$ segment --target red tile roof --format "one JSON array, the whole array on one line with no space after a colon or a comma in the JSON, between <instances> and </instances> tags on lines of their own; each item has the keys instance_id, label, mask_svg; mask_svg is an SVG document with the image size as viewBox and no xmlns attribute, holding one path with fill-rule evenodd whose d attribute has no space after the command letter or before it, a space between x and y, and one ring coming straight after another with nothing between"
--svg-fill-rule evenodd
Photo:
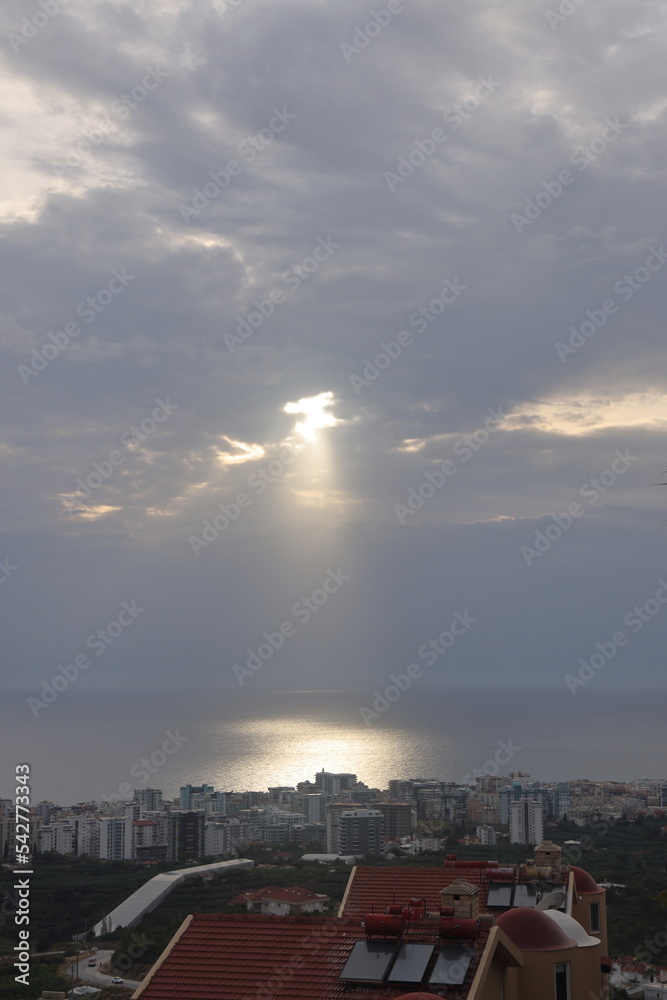
<instances>
[{"instance_id":1,"label":"red tile roof","mask_svg":"<svg viewBox=\"0 0 667 1000\"><path fill-rule=\"evenodd\" d=\"M427 911L439 912L441 890L460 877L479 887L480 913L485 912L489 880L493 879L493 871L436 867L375 866L354 868L348 886L341 918L260 916L248 914L196 914L185 923L179 937L169 947L135 995L142 1000L286 1000L393 1000L411 992L406 986L346 984L338 979L354 943L366 937L360 921L370 912L383 913L390 904L405 904L412 898L425 898ZM489 934L489 925L482 925L475 947L475 956L463 987L448 987L447 996L453 1000L465 998ZM412 921L407 931L407 941L439 945L438 925L435 921Z\"/></svg>"},{"instance_id":2,"label":"red tile roof","mask_svg":"<svg viewBox=\"0 0 667 1000\"><path fill-rule=\"evenodd\" d=\"M319 917L280 917L233 914L195 914L181 935L135 994L142 1000L260 1000L269 996L273 1000L342 1000L353 995L353 1000L394 1000L410 991L404 986L354 986L352 994L350 986L340 981L339 976L354 943L365 938L363 929L357 922ZM438 943L432 924L426 938L423 932L411 939Z\"/></svg>"},{"instance_id":3,"label":"red tile roof","mask_svg":"<svg viewBox=\"0 0 667 1000\"><path fill-rule=\"evenodd\" d=\"M389 904L406 904L409 898L425 898L427 911L437 912L441 906L440 891L461 878L480 888L479 898L480 912L486 911L488 879L485 870L436 867L360 866L353 870L352 877L348 887L341 916L360 921L370 912L384 912Z\"/></svg>"},{"instance_id":4,"label":"red tile roof","mask_svg":"<svg viewBox=\"0 0 667 1000\"><path fill-rule=\"evenodd\" d=\"M249 914L211 914L197 913L153 969L134 995L141 1000L347 1000L395 1000L420 987L383 983L350 986L338 978L355 942L365 939L364 930L357 921L315 917L278 917ZM410 942L439 945L437 922L412 923L408 936ZM475 946L475 957L463 988L448 987L447 999L465 998L487 936L485 932Z\"/></svg>"}]
</instances>

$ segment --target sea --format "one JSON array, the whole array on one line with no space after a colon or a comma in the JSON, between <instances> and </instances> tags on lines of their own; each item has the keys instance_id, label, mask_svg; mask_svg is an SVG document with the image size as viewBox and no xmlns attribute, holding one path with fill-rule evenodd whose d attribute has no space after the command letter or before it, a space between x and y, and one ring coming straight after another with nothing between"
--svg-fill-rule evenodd
<instances>
[{"instance_id":1,"label":"sea","mask_svg":"<svg viewBox=\"0 0 667 1000\"><path fill-rule=\"evenodd\" d=\"M667 731L664 693L614 692L590 685L573 695L569 691L416 689L402 693L394 702L376 703L376 715L362 714L361 708L373 711L373 696L364 691L230 691L185 689L92 692L68 690L34 718L22 695L3 695L1 716L0 799L13 797L15 764L30 764L32 801L46 800L61 805L127 796L127 788L156 787L171 799L183 784L209 784L222 791L265 790L270 786L289 786L314 777L317 771L351 772L372 788L386 788L390 778L433 778L456 782L473 781L476 773L524 772L534 781L664 779L667 774Z\"/></svg>"}]
</instances>

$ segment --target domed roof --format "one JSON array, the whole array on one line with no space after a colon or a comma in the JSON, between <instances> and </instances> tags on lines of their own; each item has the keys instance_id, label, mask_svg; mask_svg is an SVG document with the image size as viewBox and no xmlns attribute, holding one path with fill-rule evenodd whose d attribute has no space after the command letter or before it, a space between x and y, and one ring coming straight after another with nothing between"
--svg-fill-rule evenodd
<instances>
[{"instance_id":1,"label":"domed roof","mask_svg":"<svg viewBox=\"0 0 667 1000\"><path fill-rule=\"evenodd\" d=\"M529 907L516 907L501 914L496 920L496 926L500 927L521 951L549 951L560 950L577 946L577 941L568 936L563 929L543 912Z\"/></svg>"},{"instance_id":2,"label":"domed roof","mask_svg":"<svg viewBox=\"0 0 667 1000\"><path fill-rule=\"evenodd\" d=\"M577 943L578 947L591 947L601 944L600 939L589 935L581 924L573 916L558 910L550 909L542 912L559 926L567 936L573 939Z\"/></svg>"},{"instance_id":3,"label":"domed roof","mask_svg":"<svg viewBox=\"0 0 667 1000\"><path fill-rule=\"evenodd\" d=\"M433 1000L433 993L428 993L420 992L418 993L413 993L401 995L397 1000Z\"/></svg>"},{"instance_id":4,"label":"domed roof","mask_svg":"<svg viewBox=\"0 0 667 1000\"><path fill-rule=\"evenodd\" d=\"M578 894L599 893L601 889L590 874L584 870L575 866L571 866L571 870L574 874L575 887Z\"/></svg>"}]
</instances>

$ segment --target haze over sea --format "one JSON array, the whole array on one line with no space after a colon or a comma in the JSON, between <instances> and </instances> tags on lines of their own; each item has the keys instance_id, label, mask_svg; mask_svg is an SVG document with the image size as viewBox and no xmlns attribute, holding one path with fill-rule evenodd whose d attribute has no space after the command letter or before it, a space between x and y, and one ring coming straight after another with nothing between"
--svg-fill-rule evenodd
<instances>
[{"instance_id":1,"label":"haze over sea","mask_svg":"<svg viewBox=\"0 0 667 1000\"><path fill-rule=\"evenodd\" d=\"M63 806L117 794L121 785L158 787L171 798L182 784L208 782L220 790L264 790L271 785L291 785L314 776L316 770L351 771L372 787L385 788L391 778L430 777L459 782L494 756L500 740L521 748L501 772L526 771L536 780L552 781L586 777L624 781L667 775L667 736L663 698L604 689L599 678L574 696L567 690L553 692L517 690L446 691L423 687L407 692L370 726L361 721L360 706L373 704L367 692L319 691L277 692L257 689L235 693L205 690L174 690L96 693L69 691L34 719L21 696L6 697L3 712L3 747L0 798L12 794L14 763L26 761L32 765L32 802L47 799ZM141 780L140 761L161 748L167 730L188 739L146 780Z\"/></svg>"}]
</instances>

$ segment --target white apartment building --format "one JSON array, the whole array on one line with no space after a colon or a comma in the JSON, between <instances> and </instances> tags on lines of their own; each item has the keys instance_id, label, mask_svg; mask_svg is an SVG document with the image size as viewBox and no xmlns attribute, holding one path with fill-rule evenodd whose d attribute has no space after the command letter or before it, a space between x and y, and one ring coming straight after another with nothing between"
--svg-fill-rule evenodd
<instances>
[{"instance_id":1,"label":"white apartment building","mask_svg":"<svg viewBox=\"0 0 667 1000\"><path fill-rule=\"evenodd\" d=\"M134 800L142 805L142 810L141 815L135 818L143 818L143 813L148 812L159 811L163 809L163 797L161 789L148 788L134 789Z\"/></svg>"},{"instance_id":2,"label":"white apartment building","mask_svg":"<svg viewBox=\"0 0 667 1000\"><path fill-rule=\"evenodd\" d=\"M544 838L543 829L543 809L541 803L534 800L523 798L510 804L509 810L510 828L510 843L518 844L535 845L542 843Z\"/></svg>"},{"instance_id":3,"label":"white apartment building","mask_svg":"<svg viewBox=\"0 0 667 1000\"><path fill-rule=\"evenodd\" d=\"M204 853L206 857L228 854L238 849L249 840L249 824L243 823L238 819L234 818L205 823L205 842Z\"/></svg>"},{"instance_id":4,"label":"white apartment building","mask_svg":"<svg viewBox=\"0 0 667 1000\"><path fill-rule=\"evenodd\" d=\"M100 822L98 817L80 817L75 821L77 829L77 840L78 854L96 858L100 858Z\"/></svg>"},{"instance_id":5,"label":"white apartment building","mask_svg":"<svg viewBox=\"0 0 667 1000\"><path fill-rule=\"evenodd\" d=\"M62 854L77 854L77 827L74 819L59 821L42 826L38 834L38 848L40 853L51 852Z\"/></svg>"},{"instance_id":6,"label":"white apartment building","mask_svg":"<svg viewBox=\"0 0 667 1000\"><path fill-rule=\"evenodd\" d=\"M99 858L106 860L124 860L132 858L132 828L133 820L129 817L107 817L99 818L100 830L100 849Z\"/></svg>"}]
</instances>

